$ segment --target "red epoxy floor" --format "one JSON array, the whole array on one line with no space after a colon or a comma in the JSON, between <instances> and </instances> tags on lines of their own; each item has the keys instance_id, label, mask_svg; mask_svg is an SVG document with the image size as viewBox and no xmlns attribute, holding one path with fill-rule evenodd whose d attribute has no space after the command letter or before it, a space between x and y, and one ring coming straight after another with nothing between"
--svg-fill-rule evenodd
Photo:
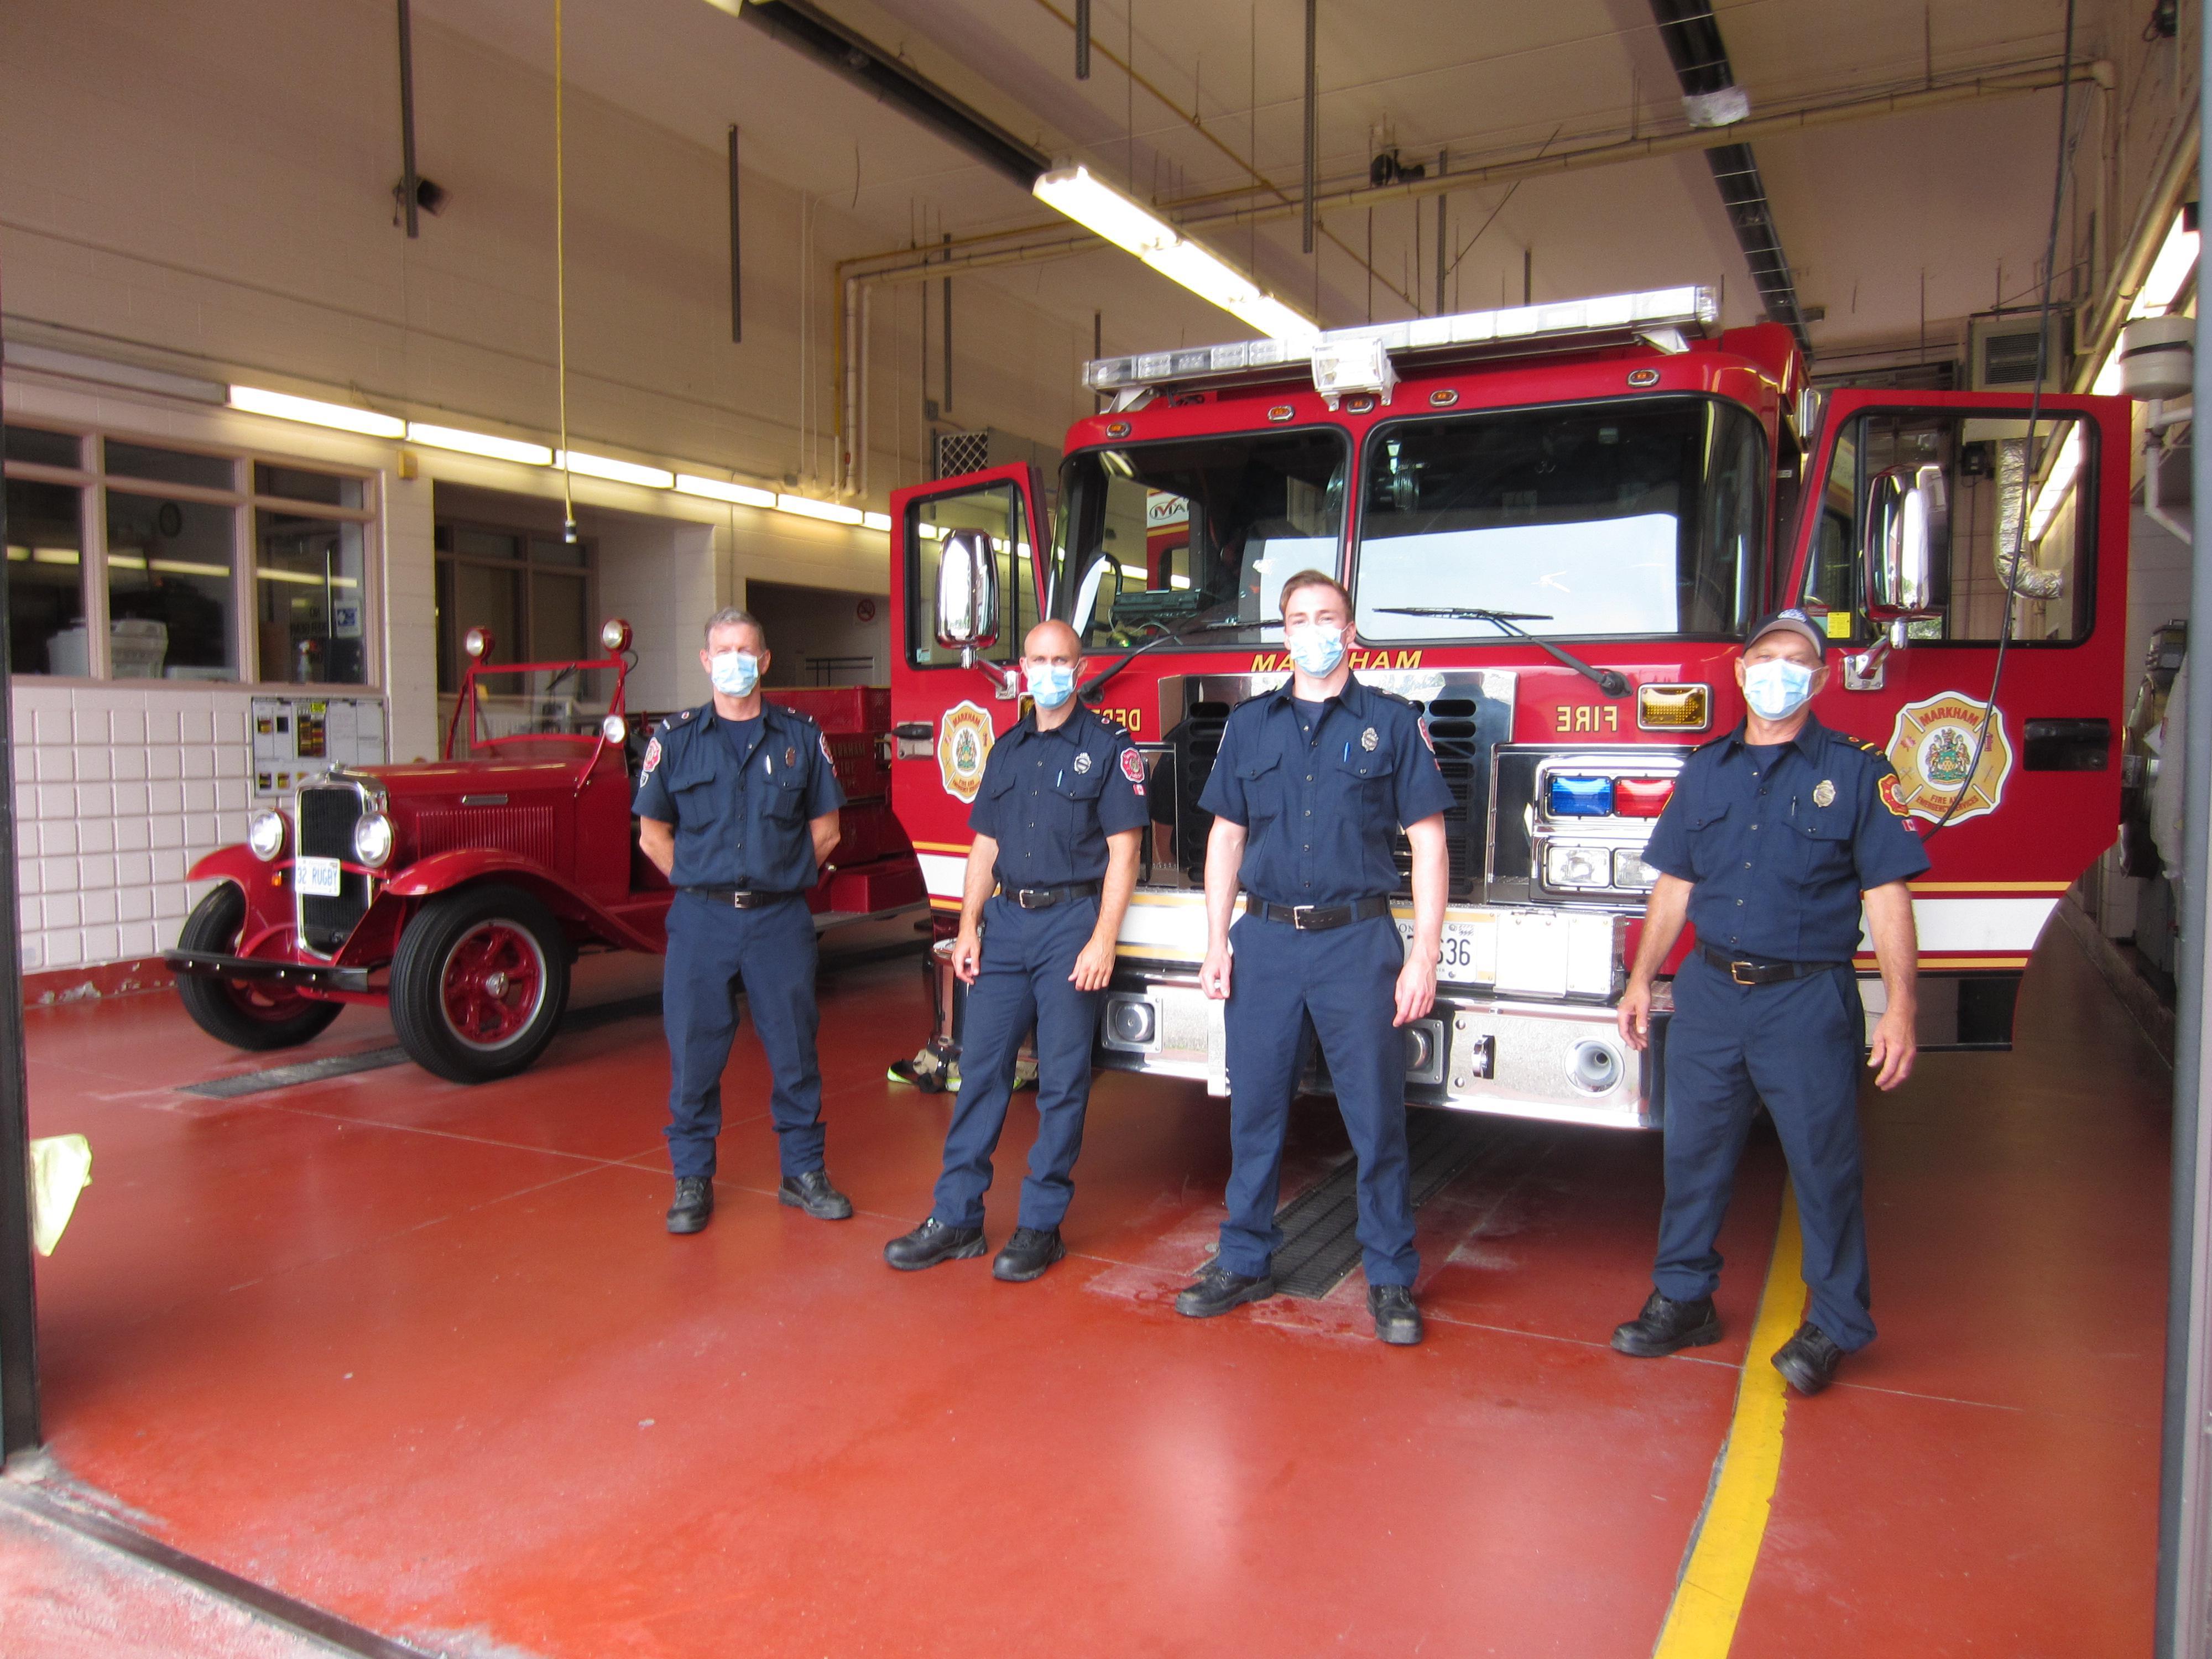
<instances>
[{"instance_id":1,"label":"red epoxy floor","mask_svg":"<svg viewBox=\"0 0 2212 1659\"><path fill-rule=\"evenodd\" d=\"M927 1023L916 967L901 961L842 971L825 988L823 1050L831 1170L860 1213L826 1224L777 1206L761 1058L747 1036L732 1063L717 1218L696 1239L663 1232L665 1051L649 1018L562 1038L534 1074L469 1091L403 1066L224 1103L176 1094L173 1085L258 1064L204 1039L166 995L30 1015L34 1132L89 1133L96 1180L40 1284L47 1422L54 1457L173 1544L376 1629L459 1650L566 1656L1364 1654L1644 1656L1656 1637L1727 1425L1779 1202L1779 1156L1755 1145L1729 1224L1723 1346L1662 1363L1620 1359L1604 1339L1643 1297L1656 1197L1656 1138L1520 1127L1421 1213L1427 1344L1387 1351L1369 1336L1358 1274L1326 1303L1276 1302L1200 1325L1169 1305L1211 1243L1226 1158L1222 1108L1193 1085L1101 1079L1062 1264L1033 1285L996 1285L982 1261L895 1276L878 1252L926 1211L949 1103L884 1081ZM1880 1341L1827 1396L1790 1407L1780 1489L1735 1651L1745 1655L2123 1654L2148 1646L2152 1586L2166 1178L2166 1073L2061 929L2031 974L2012 1056L1931 1056L1900 1096L1866 1103ZM1303 1117L1286 1192L1342 1154L1329 1108ZM1018 1104L991 1202L991 1237L1004 1238L1031 1121ZM309 1053L388 1042L381 1018L350 1011ZM598 994L623 994L653 963L597 965Z\"/></svg>"}]
</instances>

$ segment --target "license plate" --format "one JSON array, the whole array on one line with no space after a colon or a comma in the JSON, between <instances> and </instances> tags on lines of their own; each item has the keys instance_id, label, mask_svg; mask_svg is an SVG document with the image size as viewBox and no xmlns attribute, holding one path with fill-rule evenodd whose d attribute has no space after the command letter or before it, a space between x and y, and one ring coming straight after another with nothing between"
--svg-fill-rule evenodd
<instances>
[{"instance_id":1,"label":"license plate","mask_svg":"<svg viewBox=\"0 0 2212 1659\"><path fill-rule=\"evenodd\" d=\"M1490 952L1479 954L1477 929L1471 924L1446 920L1440 939L1437 978L1449 982L1472 983L1489 981L1494 972L1494 937L1480 942L1491 945ZM1401 917L1395 921L1402 939L1410 946L1413 934L1413 923Z\"/></svg>"},{"instance_id":2,"label":"license plate","mask_svg":"<svg viewBox=\"0 0 2212 1659\"><path fill-rule=\"evenodd\" d=\"M336 858L301 856L295 860L295 881L299 892L308 896L337 897L341 896L343 875L341 861Z\"/></svg>"}]
</instances>

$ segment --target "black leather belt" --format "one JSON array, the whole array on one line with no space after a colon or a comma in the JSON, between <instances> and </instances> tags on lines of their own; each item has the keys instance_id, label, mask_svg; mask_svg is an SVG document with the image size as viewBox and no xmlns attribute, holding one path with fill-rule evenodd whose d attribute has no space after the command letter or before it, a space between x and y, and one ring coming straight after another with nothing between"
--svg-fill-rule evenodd
<instances>
[{"instance_id":1,"label":"black leather belt","mask_svg":"<svg viewBox=\"0 0 2212 1659\"><path fill-rule=\"evenodd\" d=\"M1385 896L1374 896L1344 904L1293 906L1279 905L1248 894L1245 902L1245 914L1267 921L1287 923L1303 931L1324 931L1342 927L1356 921L1385 916L1391 913L1391 900Z\"/></svg>"},{"instance_id":2,"label":"black leather belt","mask_svg":"<svg viewBox=\"0 0 2212 1659\"><path fill-rule=\"evenodd\" d=\"M726 904L739 909L763 907L797 896L793 892L739 889L727 887L688 886L680 890L700 896L717 904Z\"/></svg>"},{"instance_id":3,"label":"black leather belt","mask_svg":"<svg viewBox=\"0 0 2212 1659\"><path fill-rule=\"evenodd\" d=\"M1064 902L1099 895L1103 884L1098 879L1045 887L1003 889L1003 896L1024 909L1038 909L1053 907Z\"/></svg>"},{"instance_id":4,"label":"black leather belt","mask_svg":"<svg viewBox=\"0 0 2212 1659\"><path fill-rule=\"evenodd\" d=\"M1848 963L1831 962L1808 963L1757 963L1733 957L1715 946L1700 945L1698 952L1710 965L1729 975L1735 984L1750 987L1790 981L1850 967Z\"/></svg>"}]
</instances>

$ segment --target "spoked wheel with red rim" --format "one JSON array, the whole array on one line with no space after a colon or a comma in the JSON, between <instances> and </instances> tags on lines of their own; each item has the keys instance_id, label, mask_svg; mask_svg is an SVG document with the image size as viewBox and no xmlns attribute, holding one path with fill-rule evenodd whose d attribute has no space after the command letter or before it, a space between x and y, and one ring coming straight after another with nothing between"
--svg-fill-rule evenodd
<instances>
[{"instance_id":1,"label":"spoked wheel with red rim","mask_svg":"<svg viewBox=\"0 0 2212 1659\"><path fill-rule=\"evenodd\" d=\"M328 1027L341 1012L343 1005L309 999L292 987L277 981L186 974L177 980L179 996L189 1014L204 1031L234 1048L255 1051L279 1049L304 1043ZM192 911L179 934L179 949L213 955L235 954L246 912L245 896L236 885L226 880L208 894Z\"/></svg>"},{"instance_id":2,"label":"spoked wheel with red rim","mask_svg":"<svg viewBox=\"0 0 2212 1659\"><path fill-rule=\"evenodd\" d=\"M475 1083L514 1074L534 1062L556 1030L568 996L568 957L560 926L538 901L516 888L490 885L467 888L432 899L404 924L392 967L391 1006L395 1030L410 1056L428 1071L455 1082Z\"/></svg>"}]
</instances>

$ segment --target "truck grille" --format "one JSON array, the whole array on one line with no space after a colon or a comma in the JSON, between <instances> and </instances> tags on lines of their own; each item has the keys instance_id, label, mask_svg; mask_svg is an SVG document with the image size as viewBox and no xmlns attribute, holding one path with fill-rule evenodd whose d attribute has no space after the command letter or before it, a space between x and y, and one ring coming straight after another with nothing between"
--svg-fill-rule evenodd
<instances>
[{"instance_id":1,"label":"truck grille","mask_svg":"<svg viewBox=\"0 0 2212 1659\"><path fill-rule=\"evenodd\" d=\"M1480 896L1485 878L1484 860L1492 753L1497 745L1510 738L1510 706L1483 696L1444 695L1425 704L1427 727L1440 771L1453 796L1453 804L1443 814L1449 862L1448 898L1457 902ZM1411 853L1402 832L1394 842L1394 857L1407 893L1410 893Z\"/></svg>"},{"instance_id":2,"label":"truck grille","mask_svg":"<svg viewBox=\"0 0 2212 1659\"><path fill-rule=\"evenodd\" d=\"M364 791L351 782L322 782L301 787L296 798L299 850L302 855L355 860L354 829L368 806ZM336 956L368 910L371 896L369 878L350 869L341 875L341 892L337 897L297 896L299 939L307 950L325 958Z\"/></svg>"}]
</instances>

